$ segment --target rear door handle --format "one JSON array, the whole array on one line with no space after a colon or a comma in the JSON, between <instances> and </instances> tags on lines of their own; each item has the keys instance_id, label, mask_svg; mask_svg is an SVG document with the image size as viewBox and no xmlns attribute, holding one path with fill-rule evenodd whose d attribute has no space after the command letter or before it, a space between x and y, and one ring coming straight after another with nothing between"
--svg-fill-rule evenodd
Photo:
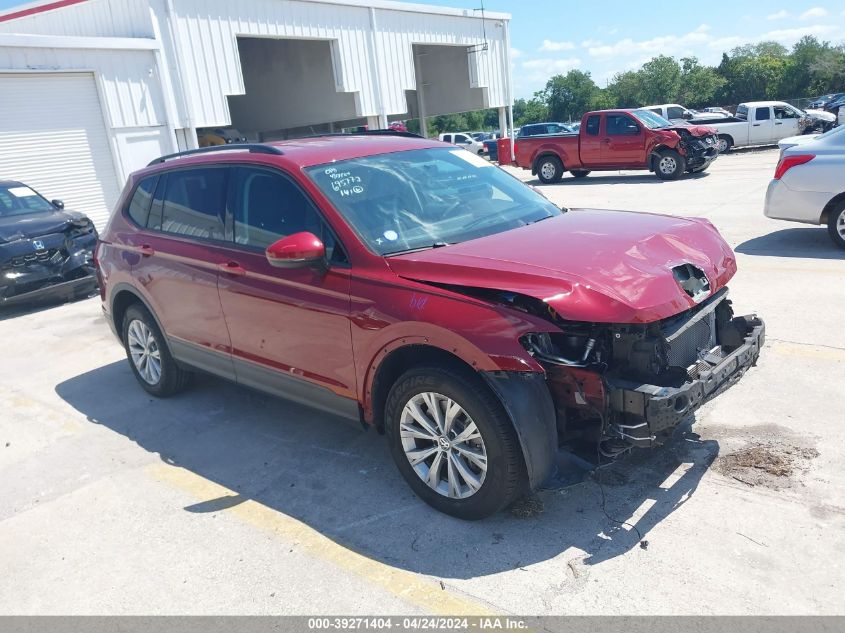
<instances>
[{"instance_id":1,"label":"rear door handle","mask_svg":"<svg viewBox=\"0 0 845 633\"><path fill-rule=\"evenodd\" d=\"M762 124L753 124L754 127L758 127Z\"/></svg>"},{"instance_id":2,"label":"rear door handle","mask_svg":"<svg viewBox=\"0 0 845 633\"><path fill-rule=\"evenodd\" d=\"M147 244L139 246L138 250L143 257L149 257L155 254L155 249L151 246Z\"/></svg>"},{"instance_id":3,"label":"rear door handle","mask_svg":"<svg viewBox=\"0 0 845 633\"><path fill-rule=\"evenodd\" d=\"M775 125L783 125L783 123L781 122L775 122Z\"/></svg>"},{"instance_id":4,"label":"rear door handle","mask_svg":"<svg viewBox=\"0 0 845 633\"><path fill-rule=\"evenodd\" d=\"M247 272L239 263L232 261L220 263L217 265L219 271L230 275L237 276L245 276Z\"/></svg>"}]
</instances>

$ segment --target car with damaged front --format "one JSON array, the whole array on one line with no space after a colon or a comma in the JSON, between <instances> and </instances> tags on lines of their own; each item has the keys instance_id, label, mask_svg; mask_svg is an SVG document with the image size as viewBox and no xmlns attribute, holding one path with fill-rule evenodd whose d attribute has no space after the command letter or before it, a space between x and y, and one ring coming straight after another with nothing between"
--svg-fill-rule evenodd
<instances>
[{"instance_id":1,"label":"car with damaged front","mask_svg":"<svg viewBox=\"0 0 845 633\"><path fill-rule=\"evenodd\" d=\"M97 282L92 258L97 239L97 232L91 220L81 213L65 209L62 200L49 201L29 186L17 181L0 179L0 307L29 303L37 300L62 299L86 296L95 290Z\"/></svg>"},{"instance_id":2,"label":"car with damaged front","mask_svg":"<svg viewBox=\"0 0 845 633\"><path fill-rule=\"evenodd\" d=\"M159 397L185 390L194 371L206 372L304 404L386 434L393 459L409 486L432 507L463 519L485 518L553 479L560 453L586 445L604 460L660 445L683 420L738 380L757 361L764 339L764 323L756 316L735 316L727 292L737 264L731 249L708 220L629 212L561 209L516 178L471 152L408 134L341 135L191 152L167 157L132 175L97 249L103 309L142 388Z\"/></svg>"},{"instance_id":3,"label":"car with damaged front","mask_svg":"<svg viewBox=\"0 0 845 633\"><path fill-rule=\"evenodd\" d=\"M675 180L687 173L702 173L719 155L715 129L703 125L675 124L646 109L629 110L606 110L585 113L577 132L525 136L521 134L515 142L516 165L529 170L545 185L559 182L567 170L576 178L584 178L593 171L610 170L649 170L663 180Z\"/></svg>"}]
</instances>

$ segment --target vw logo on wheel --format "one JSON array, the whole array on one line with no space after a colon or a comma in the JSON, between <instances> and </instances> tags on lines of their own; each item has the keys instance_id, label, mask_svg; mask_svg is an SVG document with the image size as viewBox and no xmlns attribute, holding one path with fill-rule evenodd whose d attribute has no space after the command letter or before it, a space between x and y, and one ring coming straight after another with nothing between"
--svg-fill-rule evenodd
<instances>
[{"instance_id":1,"label":"vw logo on wheel","mask_svg":"<svg viewBox=\"0 0 845 633\"><path fill-rule=\"evenodd\" d=\"M34 250L38 251L42 250L45 250L45 245L43 241L39 240L33 240L32 243Z\"/></svg>"},{"instance_id":2,"label":"vw logo on wheel","mask_svg":"<svg viewBox=\"0 0 845 633\"><path fill-rule=\"evenodd\" d=\"M439 445L440 448L445 451L450 449L451 448L451 444L449 440L445 437L440 437L438 441Z\"/></svg>"}]
</instances>

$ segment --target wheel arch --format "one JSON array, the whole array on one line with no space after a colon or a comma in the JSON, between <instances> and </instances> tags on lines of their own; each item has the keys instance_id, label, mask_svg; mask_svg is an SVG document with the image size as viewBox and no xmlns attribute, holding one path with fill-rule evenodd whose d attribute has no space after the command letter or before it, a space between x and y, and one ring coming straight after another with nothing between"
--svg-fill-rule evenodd
<instances>
[{"instance_id":1,"label":"wheel arch","mask_svg":"<svg viewBox=\"0 0 845 633\"><path fill-rule=\"evenodd\" d=\"M825 206L821 214L819 224L824 225L828 223L830 215L834 210L838 209L840 205L845 204L845 192L842 192L831 199Z\"/></svg>"},{"instance_id":2,"label":"wheel arch","mask_svg":"<svg viewBox=\"0 0 845 633\"><path fill-rule=\"evenodd\" d=\"M551 157L557 158L561 163L564 172L567 171L565 159L558 153L551 150L541 150L534 159L532 165L532 175L537 175L540 163L544 158Z\"/></svg>"},{"instance_id":3,"label":"wheel arch","mask_svg":"<svg viewBox=\"0 0 845 633\"><path fill-rule=\"evenodd\" d=\"M123 342L123 329L122 325L125 314L131 305L136 304L142 305L153 317L159 330L163 335L167 345L167 336L158 317L148 301L137 289L130 285L122 282L114 287L111 298L109 302L110 310L110 314L113 321L118 338Z\"/></svg>"},{"instance_id":4,"label":"wheel arch","mask_svg":"<svg viewBox=\"0 0 845 633\"><path fill-rule=\"evenodd\" d=\"M656 145L652 148L649 158L649 171L656 171L656 160L660 157L662 151L668 150L672 150L677 151L677 149L666 144L663 143Z\"/></svg>"}]
</instances>

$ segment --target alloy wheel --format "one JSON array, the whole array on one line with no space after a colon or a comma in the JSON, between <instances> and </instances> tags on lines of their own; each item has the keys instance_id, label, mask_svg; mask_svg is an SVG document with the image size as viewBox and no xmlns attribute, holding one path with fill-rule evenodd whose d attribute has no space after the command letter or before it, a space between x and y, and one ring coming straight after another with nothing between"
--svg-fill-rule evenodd
<instances>
[{"instance_id":1,"label":"alloy wheel","mask_svg":"<svg viewBox=\"0 0 845 633\"><path fill-rule=\"evenodd\" d=\"M718 140L717 147L720 153L723 153L727 151L727 140L723 138L719 138Z\"/></svg>"},{"instance_id":2,"label":"alloy wheel","mask_svg":"<svg viewBox=\"0 0 845 633\"><path fill-rule=\"evenodd\" d=\"M150 385L157 385L161 378L161 352L152 331L147 324L140 320L132 320L127 329L127 343L132 361L141 378Z\"/></svg>"},{"instance_id":3,"label":"alloy wheel","mask_svg":"<svg viewBox=\"0 0 845 633\"><path fill-rule=\"evenodd\" d=\"M441 394L429 392L414 395L406 404L401 414L400 427L400 437L405 456L420 479L436 492L451 499L464 499L476 494L483 484L487 473L487 451L481 434L474 421L459 403Z\"/></svg>"},{"instance_id":4,"label":"alloy wheel","mask_svg":"<svg viewBox=\"0 0 845 633\"><path fill-rule=\"evenodd\" d=\"M845 241L845 208L839 214L836 220L836 230L840 237Z\"/></svg>"}]
</instances>

